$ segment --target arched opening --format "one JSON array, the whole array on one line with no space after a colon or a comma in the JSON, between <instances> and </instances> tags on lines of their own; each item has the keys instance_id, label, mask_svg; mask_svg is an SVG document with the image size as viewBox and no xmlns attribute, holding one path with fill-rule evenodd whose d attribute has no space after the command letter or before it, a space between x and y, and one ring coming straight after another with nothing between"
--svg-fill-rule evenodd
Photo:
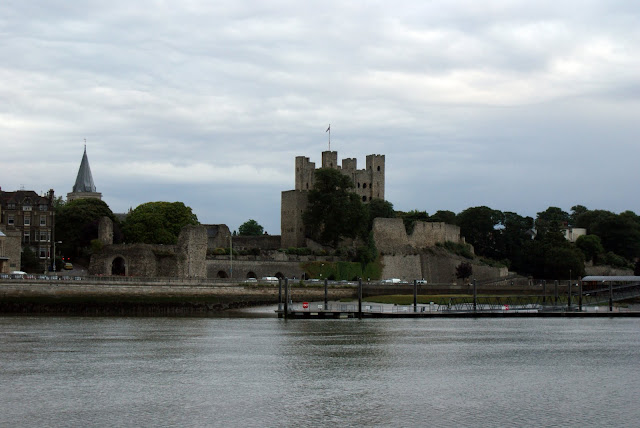
<instances>
[{"instance_id":1,"label":"arched opening","mask_svg":"<svg viewBox=\"0 0 640 428\"><path fill-rule=\"evenodd\" d=\"M257 278L256 274L253 272L251 271L247 273L246 278Z\"/></svg>"},{"instance_id":2,"label":"arched opening","mask_svg":"<svg viewBox=\"0 0 640 428\"><path fill-rule=\"evenodd\" d=\"M125 260L121 257L117 257L112 261L111 268L111 275L117 275L122 276L126 275L126 265Z\"/></svg>"},{"instance_id":3,"label":"arched opening","mask_svg":"<svg viewBox=\"0 0 640 428\"><path fill-rule=\"evenodd\" d=\"M366 202L366 196L363 196L362 199L363 202Z\"/></svg>"},{"instance_id":4,"label":"arched opening","mask_svg":"<svg viewBox=\"0 0 640 428\"><path fill-rule=\"evenodd\" d=\"M310 278L310 276L305 272L304 274L303 272L302 279L305 280L309 280Z\"/></svg>"},{"instance_id":5,"label":"arched opening","mask_svg":"<svg viewBox=\"0 0 640 428\"><path fill-rule=\"evenodd\" d=\"M380 166L377 166L377 171L380 171L381 170Z\"/></svg>"},{"instance_id":6,"label":"arched opening","mask_svg":"<svg viewBox=\"0 0 640 428\"><path fill-rule=\"evenodd\" d=\"M228 277L226 272L222 270L219 270L217 274L217 278L226 278Z\"/></svg>"},{"instance_id":7,"label":"arched opening","mask_svg":"<svg viewBox=\"0 0 640 428\"><path fill-rule=\"evenodd\" d=\"M280 272L277 272L274 276L279 279L284 279L284 275Z\"/></svg>"},{"instance_id":8,"label":"arched opening","mask_svg":"<svg viewBox=\"0 0 640 428\"><path fill-rule=\"evenodd\" d=\"M367 188L367 183L363 183L362 188L365 189Z\"/></svg>"}]
</instances>

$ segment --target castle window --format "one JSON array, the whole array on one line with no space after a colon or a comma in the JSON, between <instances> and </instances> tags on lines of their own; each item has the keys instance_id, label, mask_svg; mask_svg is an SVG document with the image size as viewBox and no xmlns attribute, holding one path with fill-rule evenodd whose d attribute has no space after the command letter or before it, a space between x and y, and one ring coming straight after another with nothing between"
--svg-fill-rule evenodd
<instances>
[{"instance_id":1,"label":"castle window","mask_svg":"<svg viewBox=\"0 0 640 428\"><path fill-rule=\"evenodd\" d=\"M377 171L380 171L381 168L379 167L381 166L377 166Z\"/></svg>"},{"instance_id":2,"label":"castle window","mask_svg":"<svg viewBox=\"0 0 640 428\"><path fill-rule=\"evenodd\" d=\"M365 189L366 189L367 185L368 184L364 183L363 184L362 188Z\"/></svg>"},{"instance_id":3,"label":"castle window","mask_svg":"<svg viewBox=\"0 0 640 428\"><path fill-rule=\"evenodd\" d=\"M309 187L309 183L306 183L306 188L308 191Z\"/></svg>"},{"instance_id":4,"label":"castle window","mask_svg":"<svg viewBox=\"0 0 640 428\"><path fill-rule=\"evenodd\" d=\"M363 202L366 202L366 196L363 196L362 199Z\"/></svg>"},{"instance_id":5,"label":"castle window","mask_svg":"<svg viewBox=\"0 0 640 428\"><path fill-rule=\"evenodd\" d=\"M358 181L357 186L359 189L361 186L361 185Z\"/></svg>"}]
</instances>

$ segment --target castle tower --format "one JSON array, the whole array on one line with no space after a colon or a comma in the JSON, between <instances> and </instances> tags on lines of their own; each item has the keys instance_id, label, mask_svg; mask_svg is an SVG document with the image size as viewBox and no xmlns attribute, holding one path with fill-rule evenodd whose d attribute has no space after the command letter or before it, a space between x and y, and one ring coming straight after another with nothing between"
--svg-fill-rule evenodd
<instances>
[{"instance_id":1,"label":"castle tower","mask_svg":"<svg viewBox=\"0 0 640 428\"><path fill-rule=\"evenodd\" d=\"M77 199L94 198L101 200L102 195L96 189L92 176L86 151L86 144L85 146L83 156L72 192L67 194L67 202Z\"/></svg>"},{"instance_id":2,"label":"castle tower","mask_svg":"<svg viewBox=\"0 0 640 428\"><path fill-rule=\"evenodd\" d=\"M281 244L282 248L295 247L304 247L306 243L304 227L302 216L308 205L308 191L313 189L315 181L315 163L311 162L308 157L298 156L295 160L295 190L286 191L282 192L281 207ZM367 203L376 198L384 200L385 192L385 155L367 155L366 160L366 169L357 170L357 159L353 158L342 159L342 167L338 163L338 153L334 151L323 151L322 156L322 168L336 169L351 179L354 185L353 191L360 197L363 203Z\"/></svg>"}]
</instances>

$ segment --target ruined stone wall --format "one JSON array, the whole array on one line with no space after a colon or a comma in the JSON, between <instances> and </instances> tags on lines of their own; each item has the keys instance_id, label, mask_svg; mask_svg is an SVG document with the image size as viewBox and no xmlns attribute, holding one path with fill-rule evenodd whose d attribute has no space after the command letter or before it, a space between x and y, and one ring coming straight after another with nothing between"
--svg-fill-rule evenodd
<instances>
[{"instance_id":1,"label":"ruined stone wall","mask_svg":"<svg viewBox=\"0 0 640 428\"><path fill-rule=\"evenodd\" d=\"M447 224L442 222L427 222L417 221L412 234L408 236L409 244L415 248L421 248L434 246L438 243L443 243L447 241L456 242L456 243L461 241L459 226Z\"/></svg>"},{"instance_id":2,"label":"ruined stone wall","mask_svg":"<svg viewBox=\"0 0 640 428\"><path fill-rule=\"evenodd\" d=\"M108 217L105 216L100 219L98 226L98 239L105 245L113 245L113 221Z\"/></svg>"},{"instance_id":3,"label":"ruined stone wall","mask_svg":"<svg viewBox=\"0 0 640 428\"><path fill-rule=\"evenodd\" d=\"M177 245L124 244L107 245L99 252L93 253L89 268L89 275L112 275L114 262L118 259L123 259L125 270L124 274L130 276L188 278L186 277L202 278L206 277L206 256L208 241L207 229L203 226L187 226L181 230Z\"/></svg>"},{"instance_id":4,"label":"ruined stone wall","mask_svg":"<svg viewBox=\"0 0 640 428\"><path fill-rule=\"evenodd\" d=\"M434 246L438 243L443 243L447 241L464 243L464 239L460 237L460 227L439 222L423 222L417 221L411 235L407 235L402 219L398 218L375 218L373 228L374 239L378 250L384 254L406 253L408 254L426 248Z\"/></svg>"},{"instance_id":5,"label":"ruined stone wall","mask_svg":"<svg viewBox=\"0 0 640 428\"><path fill-rule=\"evenodd\" d=\"M209 249L222 248L229 248L231 233L227 225L223 224L210 224L208 225L201 225L206 228L207 236L208 243L207 244Z\"/></svg>"},{"instance_id":6,"label":"ruined stone wall","mask_svg":"<svg viewBox=\"0 0 640 428\"><path fill-rule=\"evenodd\" d=\"M304 272L300 265L301 261L293 261L273 260L267 261L245 260L240 260L234 259L232 264L229 259L210 259L206 261L207 278L233 277L235 279L242 281L250 277L255 277L257 278L281 276L291 278L302 278ZM230 271L233 266L233 272Z\"/></svg>"},{"instance_id":7,"label":"ruined stone wall","mask_svg":"<svg viewBox=\"0 0 640 428\"><path fill-rule=\"evenodd\" d=\"M308 203L307 192L298 190L282 191L281 208L281 248L298 247L302 247L305 243L305 239L304 226L302 220L302 213L306 210Z\"/></svg>"},{"instance_id":8,"label":"ruined stone wall","mask_svg":"<svg viewBox=\"0 0 640 428\"><path fill-rule=\"evenodd\" d=\"M246 250L256 248L263 250L276 250L281 248L281 235L260 235L258 236L237 236L233 237L233 246L234 250Z\"/></svg>"},{"instance_id":9,"label":"ruined stone wall","mask_svg":"<svg viewBox=\"0 0 640 428\"><path fill-rule=\"evenodd\" d=\"M205 226L193 225L187 225L181 231L178 240L178 250L177 259L179 274L180 277L195 278L206 278L206 257L208 245L208 231Z\"/></svg>"},{"instance_id":10,"label":"ruined stone wall","mask_svg":"<svg viewBox=\"0 0 640 428\"><path fill-rule=\"evenodd\" d=\"M381 254L392 254L396 252L409 252L411 247L402 219L398 218L375 218L373 225L373 235L376 247Z\"/></svg>"},{"instance_id":11,"label":"ruined stone wall","mask_svg":"<svg viewBox=\"0 0 640 428\"><path fill-rule=\"evenodd\" d=\"M479 281L490 280L496 280L508 276L508 268L496 268L480 264L473 261L452 255L448 253L441 253L437 252L425 252L420 254L408 255L386 255L382 257L383 271L383 278L397 278L408 281L412 281L415 279L425 279L430 283L459 283L462 281L456 278L455 272L458 265L463 262L467 262L471 263L473 270L473 276L469 279L475 279Z\"/></svg>"},{"instance_id":12,"label":"ruined stone wall","mask_svg":"<svg viewBox=\"0 0 640 428\"><path fill-rule=\"evenodd\" d=\"M172 245L128 244L107 245L99 252L92 254L89 269L89 275L112 275L112 265L115 259L122 258L125 263L125 275L146 277L167 276L177 276L178 271L176 260L176 247ZM162 260L160 270L163 275L160 275L158 271L158 257Z\"/></svg>"}]
</instances>

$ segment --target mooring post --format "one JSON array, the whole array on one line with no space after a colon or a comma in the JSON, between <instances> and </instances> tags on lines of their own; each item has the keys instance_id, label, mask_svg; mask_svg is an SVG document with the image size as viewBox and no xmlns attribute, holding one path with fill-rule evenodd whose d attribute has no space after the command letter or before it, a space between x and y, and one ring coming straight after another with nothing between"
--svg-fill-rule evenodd
<instances>
[{"instance_id":1,"label":"mooring post","mask_svg":"<svg viewBox=\"0 0 640 428\"><path fill-rule=\"evenodd\" d=\"M546 280L543 280L543 301L542 299L543 304L546 304Z\"/></svg>"},{"instance_id":2,"label":"mooring post","mask_svg":"<svg viewBox=\"0 0 640 428\"><path fill-rule=\"evenodd\" d=\"M477 308L477 283L476 279L473 279L473 309L474 313L476 312Z\"/></svg>"},{"instance_id":3,"label":"mooring post","mask_svg":"<svg viewBox=\"0 0 640 428\"><path fill-rule=\"evenodd\" d=\"M554 304L557 305L558 303L559 297L558 284L558 280L554 280L554 297L555 299Z\"/></svg>"},{"instance_id":4,"label":"mooring post","mask_svg":"<svg viewBox=\"0 0 640 428\"><path fill-rule=\"evenodd\" d=\"M567 310L570 310L571 308L571 280L569 280L568 289L568 297Z\"/></svg>"},{"instance_id":5,"label":"mooring post","mask_svg":"<svg viewBox=\"0 0 640 428\"><path fill-rule=\"evenodd\" d=\"M289 301L288 279L289 278L284 278L284 293L285 297L284 308L285 318L287 318L289 314L289 309L288 305Z\"/></svg>"},{"instance_id":6,"label":"mooring post","mask_svg":"<svg viewBox=\"0 0 640 428\"><path fill-rule=\"evenodd\" d=\"M280 278L278 278L278 291L279 289L278 296L278 311L282 311L282 279Z\"/></svg>"},{"instance_id":7,"label":"mooring post","mask_svg":"<svg viewBox=\"0 0 640 428\"><path fill-rule=\"evenodd\" d=\"M324 280L324 310L327 310L328 304L328 280L326 277Z\"/></svg>"},{"instance_id":8,"label":"mooring post","mask_svg":"<svg viewBox=\"0 0 640 428\"><path fill-rule=\"evenodd\" d=\"M417 280L414 279L413 285L414 291L413 289L413 293L414 303L413 301L414 307L414 313L417 312Z\"/></svg>"},{"instance_id":9,"label":"mooring post","mask_svg":"<svg viewBox=\"0 0 640 428\"><path fill-rule=\"evenodd\" d=\"M358 283L358 318L361 319L362 317L362 278L359 278Z\"/></svg>"},{"instance_id":10,"label":"mooring post","mask_svg":"<svg viewBox=\"0 0 640 428\"><path fill-rule=\"evenodd\" d=\"M579 287L579 310L581 313L582 309L582 297L583 299L582 290L582 280L580 279L578 283Z\"/></svg>"},{"instance_id":11,"label":"mooring post","mask_svg":"<svg viewBox=\"0 0 640 428\"><path fill-rule=\"evenodd\" d=\"M609 281L609 311L612 312L613 310L613 292L612 283L613 282Z\"/></svg>"}]
</instances>

